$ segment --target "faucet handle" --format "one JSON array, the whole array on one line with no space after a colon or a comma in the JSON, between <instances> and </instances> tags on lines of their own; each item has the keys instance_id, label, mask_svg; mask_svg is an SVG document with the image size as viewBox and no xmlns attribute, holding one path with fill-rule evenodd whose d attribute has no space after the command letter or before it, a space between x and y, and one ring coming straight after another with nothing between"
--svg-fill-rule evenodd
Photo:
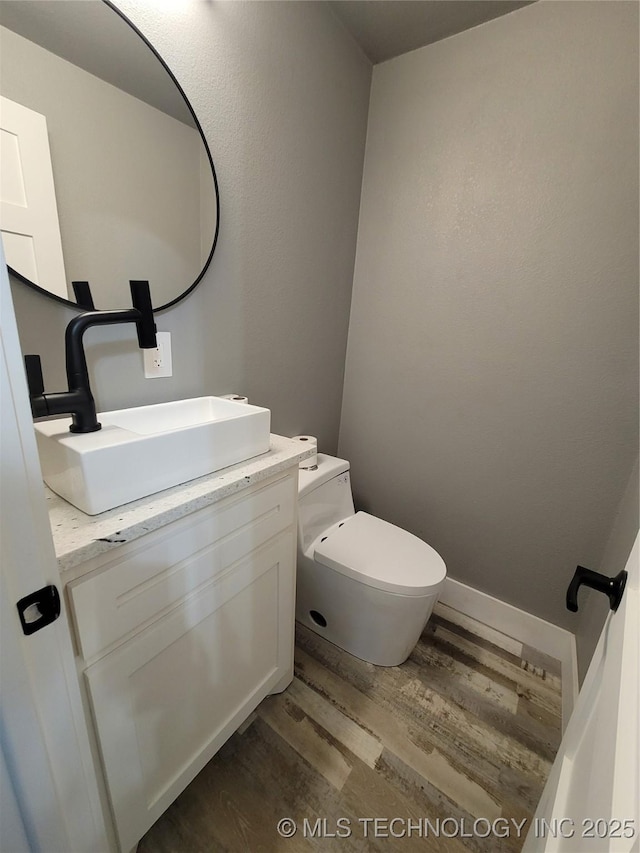
<instances>
[{"instance_id":1,"label":"faucet handle","mask_svg":"<svg viewBox=\"0 0 640 853\"><path fill-rule=\"evenodd\" d=\"M39 397L44 394L44 383L40 356L36 354L24 355L24 360L28 387L30 398Z\"/></svg>"},{"instance_id":2,"label":"faucet handle","mask_svg":"<svg viewBox=\"0 0 640 853\"><path fill-rule=\"evenodd\" d=\"M77 305L85 310L95 311L95 306L88 281L72 281L72 286L76 300Z\"/></svg>"},{"instance_id":3,"label":"faucet handle","mask_svg":"<svg viewBox=\"0 0 640 853\"><path fill-rule=\"evenodd\" d=\"M24 360L32 414L34 418L44 417L50 415L47 399L44 394L44 385L40 355L24 355Z\"/></svg>"},{"instance_id":4,"label":"faucet handle","mask_svg":"<svg viewBox=\"0 0 640 853\"><path fill-rule=\"evenodd\" d=\"M145 349L154 348L157 346L156 335L156 325L154 321L149 285L148 281L136 280L130 280L130 287L133 307L139 311L141 315L141 319L136 324L139 346Z\"/></svg>"}]
</instances>

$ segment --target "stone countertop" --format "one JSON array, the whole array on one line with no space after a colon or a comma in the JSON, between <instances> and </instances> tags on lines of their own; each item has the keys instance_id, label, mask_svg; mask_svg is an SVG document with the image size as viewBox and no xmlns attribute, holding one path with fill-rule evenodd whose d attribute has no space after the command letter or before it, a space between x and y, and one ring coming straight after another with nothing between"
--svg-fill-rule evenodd
<instances>
[{"instance_id":1,"label":"stone countertop","mask_svg":"<svg viewBox=\"0 0 640 853\"><path fill-rule=\"evenodd\" d=\"M134 540L169 523L217 502L295 465L313 453L313 448L302 448L300 443L272 433L269 452L243 462L94 516L87 515L45 487L48 508L56 555L62 575L83 562Z\"/></svg>"}]
</instances>

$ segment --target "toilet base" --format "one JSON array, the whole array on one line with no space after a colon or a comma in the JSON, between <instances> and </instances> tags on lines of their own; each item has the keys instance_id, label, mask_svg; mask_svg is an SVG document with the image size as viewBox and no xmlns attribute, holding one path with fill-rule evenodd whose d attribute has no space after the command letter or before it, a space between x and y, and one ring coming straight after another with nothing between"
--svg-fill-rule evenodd
<instances>
[{"instance_id":1,"label":"toilet base","mask_svg":"<svg viewBox=\"0 0 640 853\"><path fill-rule=\"evenodd\" d=\"M406 660L417 643L438 598L442 585L438 586L428 595L416 596L402 595L373 588L358 582L299 553L298 558L296 616L297 621L344 650L365 661L382 666L397 666Z\"/></svg>"}]
</instances>

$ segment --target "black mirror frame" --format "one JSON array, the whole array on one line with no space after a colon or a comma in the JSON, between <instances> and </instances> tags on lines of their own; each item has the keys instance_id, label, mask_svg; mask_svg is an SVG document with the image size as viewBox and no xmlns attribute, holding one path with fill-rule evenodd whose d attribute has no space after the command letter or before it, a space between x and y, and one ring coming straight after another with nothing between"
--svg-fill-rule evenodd
<instances>
[{"instance_id":1,"label":"black mirror frame","mask_svg":"<svg viewBox=\"0 0 640 853\"><path fill-rule=\"evenodd\" d=\"M216 202L216 227L211 249L202 269L193 283L177 297L163 305L153 308L154 313L170 308L179 302L191 293L201 281L210 264L217 245L220 225L220 201L218 179L210 150L201 125L191 104L182 87L165 61L156 49L147 38L139 29L115 4L112 0L100 0L119 16L138 36L159 61L180 93L191 115L204 147L212 173ZM66 306L81 311L87 310L83 306L48 291L28 279L8 265L9 273L23 283L46 297Z\"/></svg>"}]
</instances>

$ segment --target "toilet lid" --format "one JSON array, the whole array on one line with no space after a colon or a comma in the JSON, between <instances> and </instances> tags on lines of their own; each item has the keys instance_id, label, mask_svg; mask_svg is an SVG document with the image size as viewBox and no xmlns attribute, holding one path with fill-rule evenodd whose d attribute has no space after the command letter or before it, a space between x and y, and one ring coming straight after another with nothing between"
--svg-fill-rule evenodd
<instances>
[{"instance_id":1,"label":"toilet lid","mask_svg":"<svg viewBox=\"0 0 640 853\"><path fill-rule=\"evenodd\" d=\"M442 584L446 576L446 566L439 554L429 545L410 533L364 512L358 512L333 531L315 547L314 557L316 561L369 586L399 594L415 596L429 594Z\"/></svg>"}]
</instances>

